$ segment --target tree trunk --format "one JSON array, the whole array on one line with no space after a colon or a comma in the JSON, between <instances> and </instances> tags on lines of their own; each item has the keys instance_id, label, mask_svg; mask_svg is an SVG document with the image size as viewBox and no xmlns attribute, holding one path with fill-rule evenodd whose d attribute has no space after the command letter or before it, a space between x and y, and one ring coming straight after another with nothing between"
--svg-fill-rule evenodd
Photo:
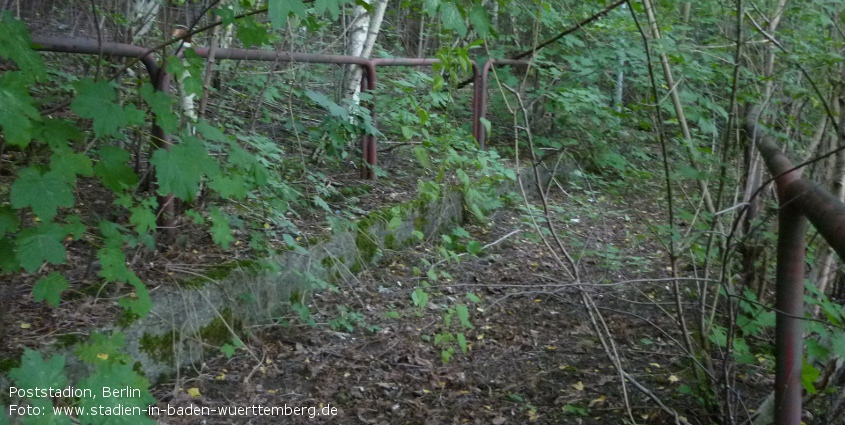
<instances>
[{"instance_id":1,"label":"tree trunk","mask_svg":"<svg viewBox=\"0 0 845 425\"><path fill-rule=\"evenodd\" d=\"M130 0L129 11L130 22L128 26L128 42L136 42L151 30L156 20L160 9L161 1L157 0Z\"/></svg>"},{"instance_id":2,"label":"tree trunk","mask_svg":"<svg viewBox=\"0 0 845 425\"><path fill-rule=\"evenodd\" d=\"M353 13L353 17L348 34L348 39L346 53L347 55L367 58L371 55L383 18L387 4L387 0L368 0L368 5L375 1L372 15L361 6L356 6ZM347 65L344 81L344 97L352 100L355 104L359 103L360 84L362 73L360 66L354 65Z\"/></svg>"}]
</instances>

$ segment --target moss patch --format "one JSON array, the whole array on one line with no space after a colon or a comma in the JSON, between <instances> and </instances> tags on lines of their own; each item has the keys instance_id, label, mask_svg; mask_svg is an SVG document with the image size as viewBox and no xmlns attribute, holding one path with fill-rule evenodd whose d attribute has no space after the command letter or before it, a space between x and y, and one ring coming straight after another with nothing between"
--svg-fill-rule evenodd
<instances>
[{"instance_id":1,"label":"moss patch","mask_svg":"<svg viewBox=\"0 0 845 425\"><path fill-rule=\"evenodd\" d=\"M238 260L229 262L210 268L204 272L202 276L197 277L183 281L180 285L186 288L201 288L207 284L227 278L234 270L241 269L239 270L255 271L259 269L258 262L251 260Z\"/></svg>"},{"instance_id":2,"label":"moss patch","mask_svg":"<svg viewBox=\"0 0 845 425\"><path fill-rule=\"evenodd\" d=\"M241 320L233 317L232 311L228 309L224 309L219 312L222 317L217 317L207 325L201 328L199 333L202 341L215 346L219 346L231 341L234 336L232 330L236 333L243 329L243 325Z\"/></svg>"},{"instance_id":3,"label":"moss patch","mask_svg":"<svg viewBox=\"0 0 845 425\"><path fill-rule=\"evenodd\" d=\"M171 330L171 331L162 335L154 335L146 333L140 338L140 349L151 357L156 361L161 362L172 362L174 358L173 347L174 341L178 341L178 336L175 330Z\"/></svg>"}]
</instances>

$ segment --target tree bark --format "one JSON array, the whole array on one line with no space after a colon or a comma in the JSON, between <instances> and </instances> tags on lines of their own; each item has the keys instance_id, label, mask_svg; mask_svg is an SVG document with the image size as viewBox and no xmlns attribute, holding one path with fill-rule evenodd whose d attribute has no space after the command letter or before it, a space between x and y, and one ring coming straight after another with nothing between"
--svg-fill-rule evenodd
<instances>
[{"instance_id":1,"label":"tree bark","mask_svg":"<svg viewBox=\"0 0 845 425\"><path fill-rule=\"evenodd\" d=\"M361 5L355 7L351 27L349 31L346 53L347 55L368 58L371 54L380 29L387 4L387 0L368 0L368 4L373 5L373 14L368 13ZM360 84L362 73L360 66L354 65L347 65L344 82L344 97L352 100L355 104L359 103Z\"/></svg>"}]
</instances>

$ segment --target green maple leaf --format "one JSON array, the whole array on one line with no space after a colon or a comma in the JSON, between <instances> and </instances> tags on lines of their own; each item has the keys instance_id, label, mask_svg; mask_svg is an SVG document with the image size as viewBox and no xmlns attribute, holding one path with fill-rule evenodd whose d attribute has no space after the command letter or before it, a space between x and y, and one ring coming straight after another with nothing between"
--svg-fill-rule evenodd
<instances>
[{"instance_id":1,"label":"green maple leaf","mask_svg":"<svg viewBox=\"0 0 845 425\"><path fill-rule=\"evenodd\" d=\"M479 4L473 7L469 14L469 21L473 26L479 37L483 39L488 38L491 34L491 29L492 25L489 16L485 7Z\"/></svg>"},{"instance_id":2,"label":"green maple leaf","mask_svg":"<svg viewBox=\"0 0 845 425\"><path fill-rule=\"evenodd\" d=\"M62 388L66 386L67 382L67 378L64 370L65 364L65 357L60 355L55 355L47 360L43 358L40 352L26 348L22 357L20 367L12 369L9 374L9 378L15 381L15 386L19 388L31 389L38 388Z\"/></svg>"},{"instance_id":3,"label":"green maple leaf","mask_svg":"<svg viewBox=\"0 0 845 425\"><path fill-rule=\"evenodd\" d=\"M67 149L68 141L79 141L84 139L84 133L72 122L64 119L44 118L40 126L36 129L36 133L33 136L35 139L45 143L55 150Z\"/></svg>"},{"instance_id":4,"label":"green maple leaf","mask_svg":"<svg viewBox=\"0 0 845 425\"><path fill-rule=\"evenodd\" d=\"M10 239L4 237L0 237L0 270L4 273L16 273L20 268L20 266L15 258L14 245Z\"/></svg>"},{"instance_id":5,"label":"green maple leaf","mask_svg":"<svg viewBox=\"0 0 845 425\"><path fill-rule=\"evenodd\" d=\"M108 82L98 82L85 78L76 83L77 96L71 104L71 109L83 118L93 119L93 125L95 136L101 138L117 134L122 129L131 125L142 125L146 115L131 104L124 108L116 102L116 94L114 89Z\"/></svg>"},{"instance_id":6,"label":"green maple leaf","mask_svg":"<svg viewBox=\"0 0 845 425\"><path fill-rule=\"evenodd\" d=\"M51 264L64 264L66 260L66 252L62 241L66 234L62 226L55 223L43 223L33 227L27 228L20 232L16 240L16 257L21 266L29 273L36 271L42 264L45 261Z\"/></svg>"},{"instance_id":7,"label":"green maple leaf","mask_svg":"<svg viewBox=\"0 0 845 425\"><path fill-rule=\"evenodd\" d=\"M245 176L233 173L228 176L222 175L216 177L209 183L209 187L218 192L221 197L225 199L226 198L243 199L247 195L248 187Z\"/></svg>"},{"instance_id":8,"label":"green maple leaf","mask_svg":"<svg viewBox=\"0 0 845 425\"><path fill-rule=\"evenodd\" d=\"M432 19L436 14L441 4L441 0L424 0L423 7L426 12Z\"/></svg>"},{"instance_id":9,"label":"green maple leaf","mask_svg":"<svg viewBox=\"0 0 845 425\"><path fill-rule=\"evenodd\" d=\"M213 241L225 249L228 249L229 245L234 239L229 222L229 216L218 209L220 208L212 208L210 212L210 219L212 223L211 232Z\"/></svg>"},{"instance_id":10,"label":"green maple leaf","mask_svg":"<svg viewBox=\"0 0 845 425\"><path fill-rule=\"evenodd\" d=\"M177 131L178 127L178 115L173 113L171 107L172 97L160 91L155 91L149 83L144 83L140 90L140 95L149 106L156 118L156 123L167 133L173 133Z\"/></svg>"},{"instance_id":11,"label":"green maple leaf","mask_svg":"<svg viewBox=\"0 0 845 425\"><path fill-rule=\"evenodd\" d=\"M32 294L35 301L39 302L46 299L48 306L55 307L60 303L61 297L61 293L69 288L69 284L64 276L56 272L51 272L49 275L38 280L33 288Z\"/></svg>"},{"instance_id":12,"label":"green maple leaf","mask_svg":"<svg viewBox=\"0 0 845 425\"><path fill-rule=\"evenodd\" d=\"M13 18L11 13L5 11L0 17L0 40L4 40L0 45L0 57L14 61L22 72L27 75L33 80L43 78L47 76L45 70L44 64L40 54L31 48L32 43L26 25L21 21Z\"/></svg>"},{"instance_id":13,"label":"green maple leaf","mask_svg":"<svg viewBox=\"0 0 845 425\"><path fill-rule=\"evenodd\" d=\"M21 209L29 206L38 217L45 221L50 221L57 213L57 207L72 207L74 203L73 191L67 179L60 173L52 171L42 175L35 167L29 167L19 171L17 180L12 184L11 193L11 203L14 208Z\"/></svg>"},{"instance_id":14,"label":"green maple leaf","mask_svg":"<svg viewBox=\"0 0 845 425\"><path fill-rule=\"evenodd\" d=\"M126 258L119 246L107 246L102 248L98 251L97 256L101 264L101 269L98 274L109 282L127 282L133 274L126 265Z\"/></svg>"},{"instance_id":15,"label":"green maple leaf","mask_svg":"<svg viewBox=\"0 0 845 425\"><path fill-rule=\"evenodd\" d=\"M137 233L142 234L150 230L156 230L156 215L148 206L140 205L130 208L131 214L129 220L130 224L134 225Z\"/></svg>"},{"instance_id":16,"label":"green maple leaf","mask_svg":"<svg viewBox=\"0 0 845 425\"><path fill-rule=\"evenodd\" d=\"M104 184L115 192L119 192L127 188L135 187L139 181L138 177L134 170L126 164L130 157L130 153L116 146L105 146L99 150L100 161L94 167L94 174L102 179Z\"/></svg>"},{"instance_id":17,"label":"green maple leaf","mask_svg":"<svg viewBox=\"0 0 845 425\"><path fill-rule=\"evenodd\" d=\"M86 176L93 176L93 164L90 158L83 154L71 152L66 147L59 152L54 153L50 158L50 169L62 176L67 182L75 183L77 175Z\"/></svg>"},{"instance_id":18,"label":"green maple leaf","mask_svg":"<svg viewBox=\"0 0 845 425\"><path fill-rule=\"evenodd\" d=\"M12 233L18 230L20 222L18 216L11 207L5 206L0 205L0 238L6 233Z\"/></svg>"},{"instance_id":19,"label":"green maple leaf","mask_svg":"<svg viewBox=\"0 0 845 425\"><path fill-rule=\"evenodd\" d=\"M341 0L315 0L314 4L316 13L320 15L328 11L330 15L332 20L336 20L338 18L340 11L340 4L344 2Z\"/></svg>"},{"instance_id":20,"label":"green maple leaf","mask_svg":"<svg viewBox=\"0 0 845 425\"><path fill-rule=\"evenodd\" d=\"M121 351L125 346L125 335L121 332L115 331L109 336L99 332L92 333L89 340L78 347L74 352L82 361L92 365L96 365L103 364L107 362L115 363L126 363L131 361L131 357Z\"/></svg>"},{"instance_id":21,"label":"green maple leaf","mask_svg":"<svg viewBox=\"0 0 845 425\"><path fill-rule=\"evenodd\" d=\"M259 47L270 43L270 38L267 28L263 25L257 22L252 17L247 17L239 22L237 26L237 36L246 48Z\"/></svg>"},{"instance_id":22,"label":"green maple leaf","mask_svg":"<svg viewBox=\"0 0 845 425\"><path fill-rule=\"evenodd\" d=\"M170 151L162 149L156 151L150 161L156 168L156 173L158 181L158 193L162 195L172 193L180 199L188 201L192 200L199 189L199 184L203 175L219 175L219 168L214 160L210 156L200 140L194 137L186 137L183 142L171 147Z\"/></svg>"},{"instance_id":23,"label":"green maple leaf","mask_svg":"<svg viewBox=\"0 0 845 425\"><path fill-rule=\"evenodd\" d=\"M466 24L464 18L461 13L456 4L452 3L443 3L440 7L441 21L444 28L456 31L460 37L466 36L467 30Z\"/></svg>"},{"instance_id":24,"label":"green maple leaf","mask_svg":"<svg viewBox=\"0 0 845 425\"><path fill-rule=\"evenodd\" d=\"M109 388L139 390L140 396L136 394L129 394L107 397L80 398L78 405L87 412L94 410L124 408L145 410L148 406L155 403L155 399L148 393L149 383L144 377L133 371L131 365L110 362L100 366L88 378L81 382L78 388L90 390L93 395L101 395L104 388ZM144 416L120 415L100 416L84 415L79 417L80 424L116 425L155 424L154 420Z\"/></svg>"},{"instance_id":25,"label":"green maple leaf","mask_svg":"<svg viewBox=\"0 0 845 425\"><path fill-rule=\"evenodd\" d=\"M77 215L71 215L65 218L66 224L63 226L65 234L72 235L74 240L79 240L83 236L87 229L84 223L82 223L81 218Z\"/></svg>"},{"instance_id":26,"label":"green maple leaf","mask_svg":"<svg viewBox=\"0 0 845 425\"><path fill-rule=\"evenodd\" d=\"M21 418L21 423L24 425L73 425L72 420L67 416L63 414L53 414L53 403L51 399L45 398L33 398L28 399L28 403L34 408L40 409L41 412L49 412L49 414L36 416L26 416Z\"/></svg>"},{"instance_id":27,"label":"green maple leaf","mask_svg":"<svg viewBox=\"0 0 845 425\"><path fill-rule=\"evenodd\" d=\"M3 130L7 144L24 148L28 146L32 138L34 129L33 121L40 121L40 115L34 106L28 90L26 79L21 72L7 72L0 76L0 105L4 105L0 110L0 126Z\"/></svg>"},{"instance_id":28,"label":"green maple leaf","mask_svg":"<svg viewBox=\"0 0 845 425\"><path fill-rule=\"evenodd\" d=\"M139 317L144 317L152 310L152 302L147 288L133 272L128 283L132 285L135 289L135 298L128 297L124 297L119 300L118 304L127 311Z\"/></svg>"},{"instance_id":29,"label":"green maple leaf","mask_svg":"<svg viewBox=\"0 0 845 425\"><path fill-rule=\"evenodd\" d=\"M285 27L287 23L287 17L292 13L301 18L305 17L307 11L304 3L300 0L269 0L268 5L268 13L272 26L276 29L280 29Z\"/></svg>"}]
</instances>

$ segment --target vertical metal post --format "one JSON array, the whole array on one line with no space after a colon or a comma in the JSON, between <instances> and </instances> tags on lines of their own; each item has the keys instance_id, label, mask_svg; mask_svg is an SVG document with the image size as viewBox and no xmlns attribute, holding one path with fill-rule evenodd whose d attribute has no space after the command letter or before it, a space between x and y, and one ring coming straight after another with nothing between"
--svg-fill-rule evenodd
<instances>
[{"instance_id":1,"label":"vertical metal post","mask_svg":"<svg viewBox=\"0 0 845 425\"><path fill-rule=\"evenodd\" d=\"M803 323L804 297L804 260L807 220L801 212L796 198L785 198L785 190L778 187L781 203L778 218L777 268L776 285L776 353L775 388L775 425L801 425L802 397Z\"/></svg>"},{"instance_id":2,"label":"vertical metal post","mask_svg":"<svg viewBox=\"0 0 845 425\"><path fill-rule=\"evenodd\" d=\"M479 129L481 127L480 116L480 109L479 111L480 103L479 99L480 91L480 70L476 61L472 59L473 81L473 88L472 105L473 121L472 134L474 138L479 145L481 149L485 149L483 145L481 145Z\"/></svg>"},{"instance_id":3,"label":"vertical metal post","mask_svg":"<svg viewBox=\"0 0 845 425\"><path fill-rule=\"evenodd\" d=\"M371 135L364 133L362 139L363 162L361 172L361 179L374 180L376 179L374 167L377 165L377 139L375 135ZM361 93L369 91L374 96L377 80L375 64L371 61L366 61L368 62L362 65L363 70L361 84ZM376 127L377 123L377 119L374 106L375 98L365 104L370 113L372 126Z\"/></svg>"}]
</instances>

